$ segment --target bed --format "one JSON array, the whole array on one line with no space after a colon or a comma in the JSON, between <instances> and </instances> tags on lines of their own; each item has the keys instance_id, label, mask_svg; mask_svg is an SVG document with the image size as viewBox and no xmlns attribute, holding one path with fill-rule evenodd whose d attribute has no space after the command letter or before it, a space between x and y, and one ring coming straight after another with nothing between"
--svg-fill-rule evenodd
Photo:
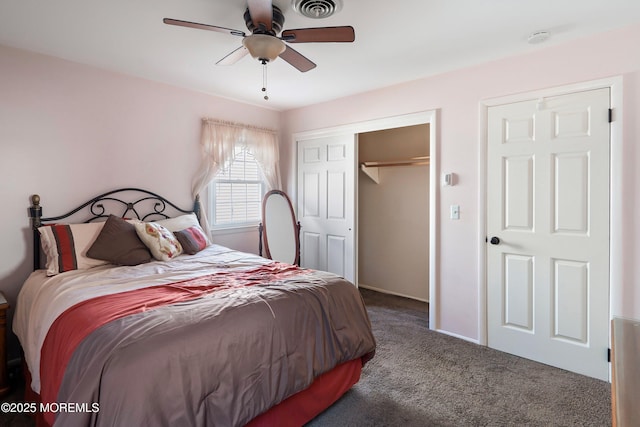
<instances>
[{"instance_id":1,"label":"bed","mask_svg":"<svg viewBox=\"0 0 640 427\"><path fill-rule=\"evenodd\" d=\"M34 231L34 272L28 277L18 296L13 327L23 349L27 382L26 401L32 402L38 425L59 426L270 426L303 425L328 407L359 380L362 367L375 353L375 341L363 301L355 285L335 275L278 262L213 244L199 226L199 200L195 201L193 208L184 210L158 194L141 189L129 188L107 192L58 217L43 217L39 196L33 196L29 211Z\"/></svg>"}]
</instances>

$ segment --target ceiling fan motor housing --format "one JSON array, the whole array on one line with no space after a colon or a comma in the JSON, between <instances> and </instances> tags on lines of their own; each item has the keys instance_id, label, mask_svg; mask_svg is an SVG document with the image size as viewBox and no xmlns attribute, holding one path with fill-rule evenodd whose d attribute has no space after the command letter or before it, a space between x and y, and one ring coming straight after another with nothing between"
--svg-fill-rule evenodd
<instances>
[{"instance_id":1,"label":"ceiling fan motor housing","mask_svg":"<svg viewBox=\"0 0 640 427\"><path fill-rule=\"evenodd\" d=\"M252 19L248 7L244 14L244 19L247 27L251 33L256 34L266 34L274 36L281 32L283 25L285 19L283 14L277 6L273 5L272 8L273 8L272 29L269 31L262 27L254 24Z\"/></svg>"}]
</instances>

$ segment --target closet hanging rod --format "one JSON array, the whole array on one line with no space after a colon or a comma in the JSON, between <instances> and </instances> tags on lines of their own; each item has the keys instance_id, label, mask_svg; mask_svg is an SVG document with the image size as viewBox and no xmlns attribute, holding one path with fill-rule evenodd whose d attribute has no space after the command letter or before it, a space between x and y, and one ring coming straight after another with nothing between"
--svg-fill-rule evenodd
<instances>
[{"instance_id":1,"label":"closet hanging rod","mask_svg":"<svg viewBox=\"0 0 640 427\"><path fill-rule=\"evenodd\" d=\"M360 163L360 169L371 179L378 185L380 182L379 167L398 166L408 166L429 165L429 156L424 156L422 157L416 157L404 160L384 161L366 161Z\"/></svg>"},{"instance_id":2,"label":"closet hanging rod","mask_svg":"<svg viewBox=\"0 0 640 427\"><path fill-rule=\"evenodd\" d=\"M410 159L404 160L382 161L369 161L361 162L361 167L377 167L400 166L406 166L429 165L429 157L421 157L419 158Z\"/></svg>"}]
</instances>

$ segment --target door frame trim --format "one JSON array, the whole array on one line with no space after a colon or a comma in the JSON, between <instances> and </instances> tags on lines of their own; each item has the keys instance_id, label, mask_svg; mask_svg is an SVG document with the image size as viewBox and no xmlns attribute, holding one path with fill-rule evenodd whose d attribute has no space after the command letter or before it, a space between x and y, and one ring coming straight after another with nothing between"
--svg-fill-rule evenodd
<instances>
[{"instance_id":1,"label":"door frame trim","mask_svg":"<svg viewBox=\"0 0 640 427\"><path fill-rule=\"evenodd\" d=\"M438 210L439 192L438 145L439 135L438 130L439 110L430 110L382 118L308 131L299 132L292 135L295 145L295 158L298 158L298 141L324 137L349 134L357 135L361 133L424 124L429 124L430 158L429 230L429 327L433 330L439 330L438 301L438 267L439 217ZM354 202L355 206L354 213L355 217L354 230L354 249L355 285L358 286L358 226L357 222L358 214L358 164L356 155L354 166L355 172ZM297 170L298 166L296 160L296 179L294 191L298 193ZM355 143L357 148L357 139Z\"/></svg>"},{"instance_id":2,"label":"door frame trim","mask_svg":"<svg viewBox=\"0 0 640 427\"><path fill-rule=\"evenodd\" d=\"M613 316L613 306L614 296L621 293L622 275L623 195L622 191L623 141L623 79L621 75L602 79L561 86L489 99L481 101L479 107L480 124L479 135L478 180L479 184L478 205L479 216L478 221L478 278L479 282L478 299L478 343L486 346L488 342L487 289L487 245L485 240L487 235L487 162L488 140L488 108L499 105L562 95L604 88L610 88L610 106L613 110L613 120L610 127L610 169L609 174L610 206L609 303L609 319Z\"/></svg>"}]
</instances>

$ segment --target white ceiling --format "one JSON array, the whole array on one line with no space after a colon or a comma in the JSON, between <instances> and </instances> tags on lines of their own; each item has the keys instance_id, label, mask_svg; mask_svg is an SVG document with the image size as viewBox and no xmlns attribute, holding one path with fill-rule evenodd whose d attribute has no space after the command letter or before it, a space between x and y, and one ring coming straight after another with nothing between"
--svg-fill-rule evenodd
<instances>
[{"instance_id":1,"label":"white ceiling","mask_svg":"<svg viewBox=\"0 0 640 427\"><path fill-rule=\"evenodd\" d=\"M279 58L268 66L268 102L262 99L262 66L248 55L233 66L216 66L215 62L241 45L241 38L225 34L162 24L165 17L232 28L247 32L243 17L247 0L0 0L0 44L21 48L148 79L280 110L295 108L420 78L544 47L640 22L640 0L413 0L393 1L371 0L343 0L343 10L330 18L319 20L299 16L292 8L290 0L273 0L285 15L284 29L326 26L353 25L357 40L353 43L327 43L297 44L292 46L319 66L303 74ZM534 45L526 43L530 33L541 30L551 31L551 37L546 43Z\"/></svg>"}]
</instances>

